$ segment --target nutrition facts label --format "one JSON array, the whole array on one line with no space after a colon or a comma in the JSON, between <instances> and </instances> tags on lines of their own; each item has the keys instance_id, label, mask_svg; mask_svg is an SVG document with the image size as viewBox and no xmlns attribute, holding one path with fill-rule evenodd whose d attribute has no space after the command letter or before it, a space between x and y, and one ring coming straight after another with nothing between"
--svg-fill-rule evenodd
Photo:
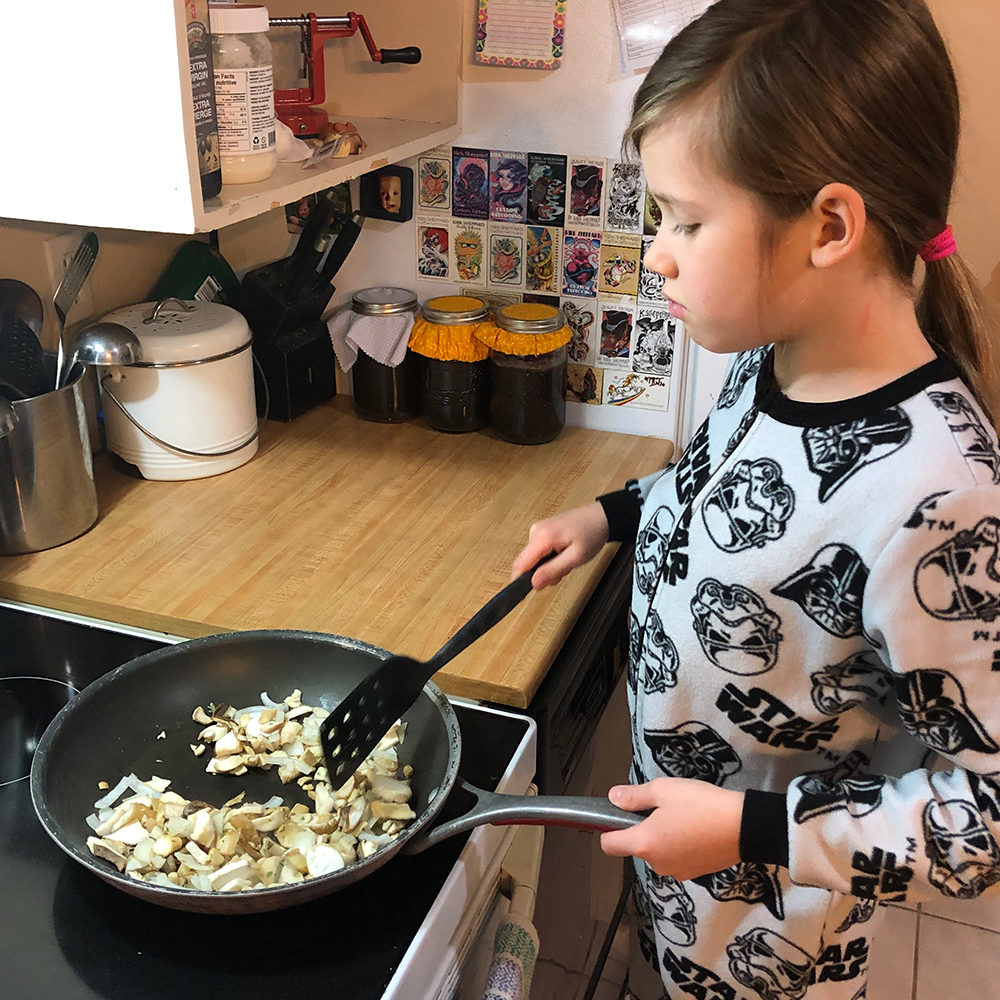
<instances>
[{"instance_id":1,"label":"nutrition facts label","mask_svg":"<svg viewBox=\"0 0 1000 1000\"><path fill-rule=\"evenodd\" d=\"M272 70L271 65L244 69L216 69L214 74L220 148L223 154L263 152L272 149L276 142L274 115Z\"/></svg>"}]
</instances>

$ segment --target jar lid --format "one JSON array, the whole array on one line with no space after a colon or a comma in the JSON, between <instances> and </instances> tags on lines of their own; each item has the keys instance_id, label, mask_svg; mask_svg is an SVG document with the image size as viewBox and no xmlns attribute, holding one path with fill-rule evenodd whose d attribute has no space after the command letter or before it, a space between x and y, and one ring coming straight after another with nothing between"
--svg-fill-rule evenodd
<instances>
[{"instance_id":1,"label":"jar lid","mask_svg":"<svg viewBox=\"0 0 1000 1000\"><path fill-rule=\"evenodd\" d=\"M234 34L264 32L269 31L269 17L267 8L261 5L247 4L209 3L210 29L212 33L223 34Z\"/></svg>"},{"instance_id":2,"label":"jar lid","mask_svg":"<svg viewBox=\"0 0 1000 1000\"><path fill-rule=\"evenodd\" d=\"M358 314L372 316L391 315L416 310L418 303L417 294L405 288L390 286L375 286L357 291L352 298L352 311Z\"/></svg>"},{"instance_id":3,"label":"jar lid","mask_svg":"<svg viewBox=\"0 0 1000 1000\"><path fill-rule=\"evenodd\" d=\"M424 318L430 322L452 325L478 324L488 318L490 313L489 306L481 299L471 296L439 296L425 302L422 308Z\"/></svg>"},{"instance_id":4,"label":"jar lid","mask_svg":"<svg viewBox=\"0 0 1000 1000\"><path fill-rule=\"evenodd\" d=\"M104 316L103 320L120 324L131 330L139 339L142 347L142 359L135 367L194 364L217 359L250 347L251 333L245 318L236 310L220 303L167 299L160 302L147 302L123 307Z\"/></svg>"},{"instance_id":5,"label":"jar lid","mask_svg":"<svg viewBox=\"0 0 1000 1000\"><path fill-rule=\"evenodd\" d=\"M523 302L505 305L496 314L496 325L505 331L524 334L538 334L549 333L560 330L566 324L561 310L553 306L540 303Z\"/></svg>"}]
</instances>

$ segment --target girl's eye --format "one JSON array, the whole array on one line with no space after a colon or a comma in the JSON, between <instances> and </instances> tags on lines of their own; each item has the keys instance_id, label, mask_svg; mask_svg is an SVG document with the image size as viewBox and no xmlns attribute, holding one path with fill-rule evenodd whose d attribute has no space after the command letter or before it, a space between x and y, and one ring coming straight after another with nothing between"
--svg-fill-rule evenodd
<instances>
[{"instance_id":1,"label":"girl's eye","mask_svg":"<svg viewBox=\"0 0 1000 1000\"><path fill-rule=\"evenodd\" d=\"M700 228L700 224L679 224L674 225L673 230L676 234L681 235L688 236L692 235Z\"/></svg>"}]
</instances>

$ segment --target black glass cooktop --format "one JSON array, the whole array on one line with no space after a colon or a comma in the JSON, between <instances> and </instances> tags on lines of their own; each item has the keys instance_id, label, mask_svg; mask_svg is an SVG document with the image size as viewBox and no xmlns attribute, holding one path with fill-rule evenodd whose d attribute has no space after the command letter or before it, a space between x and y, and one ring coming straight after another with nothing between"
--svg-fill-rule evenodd
<instances>
[{"instance_id":1,"label":"black glass cooktop","mask_svg":"<svg viewBox=\"0 0 1000 1000\"><path fill-rule=\"evenodd\" d=\"M28 777L32 752L46 725L74 694L103 673L165 643L0 605L0 996L14 1000L152 1000L228 996L248 1000L293 996L379 1000L461 852L468 835L454 837L418 856L399 856L366 878L325 898L275 913L241 916L215 916L171 911L121 893L67 858L46 835L32 809ZM481 787L494 789L529 727L528 721L459 704L455 706L463 732L462 776ZM441 819L463 810L449 801Z\"/></svg>"}]
</instances>

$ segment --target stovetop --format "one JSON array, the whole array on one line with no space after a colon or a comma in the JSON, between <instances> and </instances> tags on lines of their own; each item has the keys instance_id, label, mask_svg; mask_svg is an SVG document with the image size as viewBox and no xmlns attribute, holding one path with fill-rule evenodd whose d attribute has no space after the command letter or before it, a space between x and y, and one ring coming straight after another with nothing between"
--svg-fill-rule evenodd
<instances>
[{"instance_id":1,"label":"stovetop","mask_svg":"<svg viewBox=\"0 0 1000 1000\"><path fill-rule=\"evenodd\" d=\"M18 1000L91 1000L154 1000L227 995L246 1000L294 996L379 1000L412 946L470 835L456 836L417 856L399 856L363 879L323 899L272 913L241 916L215 916L171 911L129 896L101 881L64 855L45 833L31 805L28 776L32 752L49 721L75 693L113 667L168 643L148 636L122 633L21 608L0 605L0 993ZM465 747L459 775L481 787L494 790L532 724L525 718L455 702ZM463 811L456 791L440 815L442 820Z\"/></svg>"}]
</instances>

